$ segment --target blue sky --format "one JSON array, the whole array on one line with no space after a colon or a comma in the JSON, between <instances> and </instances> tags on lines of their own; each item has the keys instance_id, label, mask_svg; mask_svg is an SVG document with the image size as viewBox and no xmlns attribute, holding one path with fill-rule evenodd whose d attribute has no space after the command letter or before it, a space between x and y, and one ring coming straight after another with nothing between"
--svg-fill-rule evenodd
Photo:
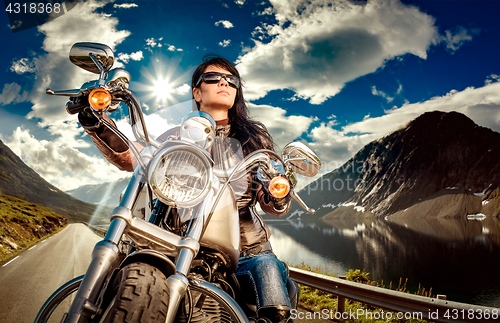
<instances>
[{"instance_id":1,"label":"blue sky","mask_svg":"<svg viewBox=\"0 0 500 323\"><path fill-rule=\"evenodd\" d=\"M145 113L153 115L171 105L191 100L189 88L191 74L206 53L216 53L234 62L244 78L244 92L252 116L265 124L280 147L293 140L302 140L319 154L324 163L322 173L340 166L366 144L392 132L424 112L436 110L462 112L481 125L500 132L500 63L499 1L435 0L424 1L388 0L371 1L287 0L175 0L99 1L81 1L69 12L41 26L13 33L6 14L0 14L0 35L4 45L0 55L0 139L47 180L62 189L71 189L80 185L113 180L127 175L107 164L78 125L75 117L65 113L65 99L44 95L45 88L60 89L79 88L81 84L97 77L71 64L68 58L69 49L75 42L88 41L105 43L115 50L116 65L126 68L132 75L131 89L139 94ZM113 117L123 124L125 116L120 109ZM150 117L150 121L157 124L164 119Z\"/></svg>"}]
</instances>

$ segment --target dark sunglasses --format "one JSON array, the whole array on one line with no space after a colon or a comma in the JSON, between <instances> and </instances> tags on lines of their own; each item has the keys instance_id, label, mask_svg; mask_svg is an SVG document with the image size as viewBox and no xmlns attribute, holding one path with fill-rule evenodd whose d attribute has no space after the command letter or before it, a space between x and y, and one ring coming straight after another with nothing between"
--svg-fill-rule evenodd
<instances>
[{"instance_id":1,"label":"dark sunglasses","mask_svg":"<svg viewBox=\"0 0 500 323\"><path fill-rule=\"evenodd\" d=\"M234 88L238 89L240 82L239 78L233 75L229 74L225 74L218 72L208 72L201 75L196 84L195 87L199 87L202 81L208 84L217 84L223 77L228 84L228 85Z\"/></svg>"}]
</instances>

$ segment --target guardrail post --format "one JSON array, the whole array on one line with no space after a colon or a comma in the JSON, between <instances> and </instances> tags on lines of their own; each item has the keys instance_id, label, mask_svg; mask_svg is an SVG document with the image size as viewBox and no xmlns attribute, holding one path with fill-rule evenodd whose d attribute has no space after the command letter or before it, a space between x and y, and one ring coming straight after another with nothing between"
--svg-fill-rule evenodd
<instances>
[{"instance_id":1,"label":"guardrail post","mask_svg":"<svg viewBox=\"0 0 500 323\"><path fill-rule=\"evenodd\" d=\"M337 312L342 313L346 312L345 311L345 297L338 295L337 298ZM346 280L346 276L339 276L340 279Z\"/></svg>"}]
</instances>

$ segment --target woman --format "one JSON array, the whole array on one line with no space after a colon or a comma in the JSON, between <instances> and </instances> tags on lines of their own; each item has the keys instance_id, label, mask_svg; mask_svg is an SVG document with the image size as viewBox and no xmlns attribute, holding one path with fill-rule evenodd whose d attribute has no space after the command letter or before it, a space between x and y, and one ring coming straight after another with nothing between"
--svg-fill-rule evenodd
<instances>
[{"instance_id":1,"label":"woman","mask_svg":"<svg viewBox=\"0 0 500 323\"><path fill-rule=\"evenodd\" d=\"M236 273L244 294L254 296L253 302L257 305L257 316L275 322L286 321L290 315L291 306L286 286L287 278L285 265L276 258L269 243L270 231L260 215L251 212L251 207L258 202L264 212L277 216L286 214L290 207L290 196L280 199L273 198L255 174L248 174L248 187L237 201L240 221L240 235L241 253ZM217 124L216 134L218 139L230 137L240 141L244 156L258 149L273 149L274 144L270 135L263 124L250 120L243 96L240 76L234 65L225 59L217 56L208 56L195 71L192 78L192 93L198 109L211 115ZM133 166L129 150L123 142L108 130L95 125L95 120L84 113L79 113L79 121L96 145L107 159L122 170L133 171Z\"/></svg>"}]
</instances>

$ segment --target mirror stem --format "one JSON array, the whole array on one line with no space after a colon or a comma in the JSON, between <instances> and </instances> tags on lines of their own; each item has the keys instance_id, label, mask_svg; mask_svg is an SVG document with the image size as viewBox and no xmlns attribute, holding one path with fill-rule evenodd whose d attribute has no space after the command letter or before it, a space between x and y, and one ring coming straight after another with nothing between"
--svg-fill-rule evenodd
<instances>
[{"instance_id":1,"label":"mirror stem","mask_svg":"<svg viewBox=\"0 0 500 323\"><path fill-rule=\"evenodd\" d=\"M89 55L92 60L96 65L99 69L100 73L99 80L99 86L104 86L105 84L105 77L106 71L103 67L101 63L99 61L91 52Z\"/></svg>"}]
</instances>

